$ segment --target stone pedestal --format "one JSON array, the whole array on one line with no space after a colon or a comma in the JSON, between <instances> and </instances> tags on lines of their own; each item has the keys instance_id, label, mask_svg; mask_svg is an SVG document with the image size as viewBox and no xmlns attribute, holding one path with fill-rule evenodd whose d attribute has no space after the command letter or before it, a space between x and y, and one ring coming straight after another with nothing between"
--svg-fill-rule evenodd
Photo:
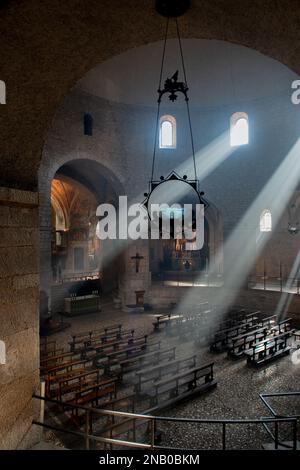
<instances>
[{"instance_id":1,"label":"stone pedestal","mask_svg":"<svg viewBox=\"0 0 300 470\"><path fill-rule=\"evenodd\" d=\"M145 291L143 290L138 290L140 291L135 291L136 297L136 305L139 306L144 306L144 297Z\"/></svg>"}]
</instances>

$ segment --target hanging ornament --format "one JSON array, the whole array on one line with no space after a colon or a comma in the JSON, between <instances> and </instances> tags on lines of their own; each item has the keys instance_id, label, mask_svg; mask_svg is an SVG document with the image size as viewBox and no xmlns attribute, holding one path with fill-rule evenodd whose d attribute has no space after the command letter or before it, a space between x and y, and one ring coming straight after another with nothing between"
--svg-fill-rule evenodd
<instances>
[{"instance_id":1,"label":"hanging ornament","mask_svg":"<svg viewBox=\"0 0 300 470\"><path fill-rule=\"evenodd\" d=\"M152 224L156 222L159 226L159 233L164 239L163 224L164 220L169 220L171 224L171 236L175 238L178 234L176 234L176 221L185 219L187 210L192 210L192 220L189 229L194 231L196 229L197 217L197 211L199 206L206 207L207 203L203 198L204 192L200 191L197 173L193 135L189 103L187 79L181 40L180 35L177 17L186 12L190 4L190 1L173 1L162 0L157 2L156 6L159 13L167 17L166 29L163 48L159 80L156 122L151 176L149 192L144 194L146 198L143 204L147 211ZM174 103L177 99L179 95L183 95L186 105L187 117L188 121L191 145L193 164L193 178L184 175L180 175L174 170L170 172L167 176L160 176L159 181L154 178L156 159L156 150L159 138L160 107L163 97L168 96L169 100ZM162 88L162 80L170 18L173 17L175 21L184 79L180 81L178 69L171 77L167 77ZM157 214L156 208L159 204L159 207L168 206Z\"/></svg>"}]
</instances>

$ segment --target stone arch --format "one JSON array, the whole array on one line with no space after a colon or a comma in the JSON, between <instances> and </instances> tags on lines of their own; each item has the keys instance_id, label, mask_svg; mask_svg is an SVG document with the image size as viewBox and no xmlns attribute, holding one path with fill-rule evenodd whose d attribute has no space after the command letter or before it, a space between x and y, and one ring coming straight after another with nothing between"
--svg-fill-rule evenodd
<instances>
[{"instance_id":1,"label":"stone arch","mask_svg":"<svg viewBox=\"0 0 300 470\"><path fill-rule=\"evenodd\" d=\"M85 162L92 167L90 170L95 177L100 177L111 185L114 193L117 196L124 194L124 187L118 176L109 168L98 161L94 155L90 154L86 151L83 153L78 152L73 155L67 153L53 154L46 145L39 173L39 190L40 198L39 215L40 241L39 245L40 249L40 292L47 296L50 308L51 296L50 288L51 284L51 242L52 232L51 209L51 184L54 177L60 169L75 162L82 164ZM100 204L100 193L97 193L96 187L89 190L93 191ZM78 180L78 183L84 186L86 182Z\"/></svg>"}]
</instances>

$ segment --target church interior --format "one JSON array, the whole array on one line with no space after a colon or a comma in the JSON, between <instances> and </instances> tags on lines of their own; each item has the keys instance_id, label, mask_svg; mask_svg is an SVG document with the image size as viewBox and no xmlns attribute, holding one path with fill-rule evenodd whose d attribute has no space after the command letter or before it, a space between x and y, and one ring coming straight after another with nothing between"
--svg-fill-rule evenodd
<instances>
[{"instance_id":1,"label":"church interior","mask_svg":"<svg viewBox=\"0 0 300 470\"><path fill-rule=\"evenodd\" d=\"M293 97L300 86L300 10L292 8L293 0L255 2L208 0L141 0L86 2L79 0L10 0L0 4L1 53L0 160L0 450L149 450L170 449L213 450L300 450L300 104ZM163 209L156 231L150 201L180 204L180 209ZM187 204L193 207L189 230L175 232L176 224L185 220ZM137 206L139 217L134 226L132 215ZM167 234L163 225L167 218L172 228Z\"/></svg>"}]
</instances>

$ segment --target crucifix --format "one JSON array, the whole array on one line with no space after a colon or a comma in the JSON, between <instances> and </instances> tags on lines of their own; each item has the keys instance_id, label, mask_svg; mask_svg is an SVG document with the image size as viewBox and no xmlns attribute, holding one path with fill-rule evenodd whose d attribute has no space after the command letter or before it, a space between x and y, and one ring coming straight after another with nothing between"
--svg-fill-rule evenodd
<instances>
[{"instance_id":1,"label":"crucifix","mask_svg":"<svg viewBox=\"0 0 300 470\"><path fill-rule=\"evenodd\" d=\"M138 251L136 254L136 255L131 257L131 259L135 259L136 263L135 267L136 269L136 273L140 272L139 271L139 268L140 262L144 257L139 255Z\"/></svg>"}]
</instances>

